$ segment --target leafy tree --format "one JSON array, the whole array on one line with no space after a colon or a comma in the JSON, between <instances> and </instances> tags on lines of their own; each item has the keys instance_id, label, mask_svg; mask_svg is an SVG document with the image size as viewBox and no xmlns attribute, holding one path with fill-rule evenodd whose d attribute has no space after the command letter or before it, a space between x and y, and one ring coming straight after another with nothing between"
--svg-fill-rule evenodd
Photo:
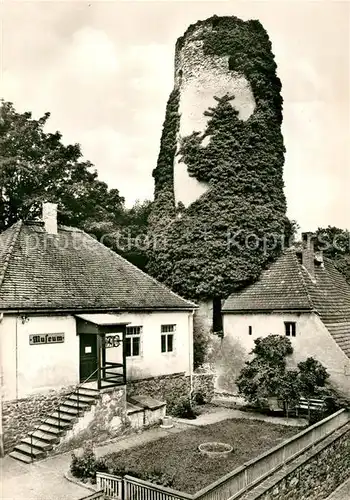
<instances>
[{"instance_id":1,"label":"leafy tree","mask_svg":"<svg viewBox=\"0 0 350 500\"><path fill-rule=\"evenodd\" d=\"M250 402L262 406L265 400L272 396L276 396L276 392L279 384L284 373L284 371L279 372L271 366L263 364L259 360L255 359L247 364L242 370L237 380L237 384L240 394L243 394L246 399Z\"/></svg>"},{"instance_id":2,"label":"leafy tree","mask_svg":"<svg viewBox=\"0 0 350 500\"><path fill-rule=\"evenodd\" d=\"M95 221L85 224L85 229L93 234L103 243L141 269L145 271L148 260L148 249L153 243L148 232L148 219L151 208L151 202L147 200L143 202L137 201L131 209L124 209L117 221Z\"/></svg>"},{"instance_id":3,"label":"leafy tree","mask_svg":"<svg viewBox=\"0 0 350 500\"><path fill-rule=\"evenodd\" d=\"M240 393L250 402L262 405L263 401L273 396L277 396L283 386L286 391L287 380L285 380L286 368L286 356L292 354L293 350L290 339L279 335L269 335L268 337L255 339L255 346L251 352L255 356L251 361L247 361L240 374L237 380L237 385Z\"/></svg>"},{"instance_id":4,"label":"leafy tree","mask_svg":"<svg viewBox=\"0 0 350 500\"><path fill-rule=\"evenodd\" d=\"M284 403L284 409L288 417L288 412L289 408L293 408L299 402L301 394L299 379L299 374L297 370L287 370L282 377L277 388L276 393L276 397Z\"/></svg>"},{"instance_id":5,"label":"leafy tree","mask_svg":"<svg viewBox=\"0 0 350 500\"><path fill-rule=\"evenodd\" d=\"M293 354L293 348L290 339L287 337L283 337L279 335L270 335L264 338L260 337L255 340L255 346L251 352L257 357L255 358L263 360L265 364L273 367L278 366L285 367L286 363L286 356Z\"/></svg>"},{"instance_id":6,"label":"leafy tree","mask_svg":"<svg viewBox=\"0 0 350 500\"><path fill-rule=\"evenodd\" d=\"M327 380L329 376L326 369L320 362L313 358L309 356L305 361L298 363L299 375L299 379L300 389L303 396L307 398L311 398L316 397L319 393L319 388L324 387Z\"/></svg>"},{"instance_id":7,"label":"leafy tree","mask_svg":"<svg viewBox=\"0 0 350 500\"><path fill-rule=\"evenodd\" d=\"M267 398L274 397L283 401L286 410L296 404L302 396L308 398L319 397L326 394L324 389L329 375L323 365L313 358L308 358L298 364L297 370L287 369L287 358L294 352L289 338L278 335L270 335L264 338L255 339L255 346L251 353L255 357L251 360L246 362L237 380L237 385L240 393L250 402L262 406Z\"/></svg>"},{"instance_id":8,"label":"leafy tree","mask_svg":"<svg viewBox=\"0 0 350 500\"><path fill-rule=\"evenodd\" d=\"M41 205L43 201L57 202L58 206L58 215L60 223L81 227L92 221L117 221L122 212L124 201L117 189L109 189L106 184L98 180L96 172L89 161L84 161L79 144L65 145L61 142L62 137L59 132L47 133L44 129L51 113L46 113L36 121L30 112L18 113L12 103L1 100L0 106L0 231L4 230L19 219L34 219L41 215Z\"/></svg>"},{"instance_id":9,"label":"leafy tree","mask_svg":"<svg viewBox=\"0 0 350 500\"><path fill-rule=\"evenodd\" d=\"M329 226L326 228L318 228L316 232L316 249L322 249L325 256L332 260L335 266L345 277L350 284L350 231L341 229L336 227Z\"/></svg>"}]
</instances>

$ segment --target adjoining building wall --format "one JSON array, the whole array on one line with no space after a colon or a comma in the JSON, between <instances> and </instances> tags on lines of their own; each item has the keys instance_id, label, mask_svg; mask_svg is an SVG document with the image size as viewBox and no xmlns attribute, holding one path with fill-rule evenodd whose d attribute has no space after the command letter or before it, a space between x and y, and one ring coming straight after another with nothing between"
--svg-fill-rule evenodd
<instances>
[{"instance_id":1,"label":"adjoining building wall","mask_svg":"<svg viewBox=\"0 0 350 500\"><path fill-rule=\"evenodd\" d=\"M340 348L318 316L313 313L301 313L297 314L285 313L237 314L223 313L224 340L234 343L241 353L240 359L236 361L238 373L243 366L254 346L254 340L259 337L266 337L271 334L285 335L285 329L284 322L296 322L296 336L290 338L294 351L290 361L293 366L309 357L313 357L323 364L330 375L331 382L344 394L350 394L350 360ZM251 326L251 336L249 333Z\"/></svg>"}]
</instances>

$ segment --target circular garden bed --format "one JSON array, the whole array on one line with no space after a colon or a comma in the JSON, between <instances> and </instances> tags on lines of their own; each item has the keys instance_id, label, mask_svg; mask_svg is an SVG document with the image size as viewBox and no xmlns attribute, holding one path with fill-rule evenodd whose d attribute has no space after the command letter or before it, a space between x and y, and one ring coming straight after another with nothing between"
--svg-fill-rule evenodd
<instances>
[{"instance_id":1,"label":"circular garden bed","mask_svg":"<svg viewBox=\"0 0 350 500\"><path fill-rule=\"evenodd\" d=\"M201 453L211 457L224 458L228 456L233 450L232 446L228 444L219 442L205 442L207 443L202 443L198 448Z\"/></svg>"}]
</instances>

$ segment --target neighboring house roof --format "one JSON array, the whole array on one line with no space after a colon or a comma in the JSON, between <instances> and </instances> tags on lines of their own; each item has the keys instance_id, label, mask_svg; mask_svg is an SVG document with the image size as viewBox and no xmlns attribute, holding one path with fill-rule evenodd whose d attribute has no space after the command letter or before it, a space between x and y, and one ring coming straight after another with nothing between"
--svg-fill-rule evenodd
<instances>
[{"instance_id":1,"label":"neighboring house roof","mask_svg":"<svg viewBox=\"0 0 350 500\"><path fill-rule=\"evenodd\" d=\"M264 271L257 282L238 292L233 293L225 302L223 308L223 313L235 313L293 311L313 311L318 314L334 339L349 358L350 356L350 287L343 275L337 271L331 261L324 259L323 264L315 260L315 277L311 277L298 258L296 250L292 248L285 251L271 266L268 270Z\"/></svg>"},{"instance_id":2,"label":"neighboring house roof","mask_svg":"<svg viewBox=\"0 0 350 500\"><path fill-rule=\"evenodd\" d=\"M20 221L0 235L0 310L23 310L54 309L94 311L103 310L162 310L166 309L179 310L190 310L196 308L195 304L182 298L83 231L73 228L59 227L57 234L48 234L41 223L24 223Z\"/></svg>"},{"instance_id":3,"label":"neighboring house roof","mask_svg":"<svg viewBox=\"0 0 350 500\"><path fill-rule=\"evenodd\" d=\"M343 275L337 271L331 261L324 259L324 267L315 266L315 282L313 282L305 269L303 269L303 274L311 299L314 308L329 331L337 343L350 359L350 287Z\"/></svg>"},{"instance_id":4,"label":"neighboring house roof","mask_svg":"<svg viewBox=\"0 0 350 500\"><path fill-rule=\"evenodd\" d=\"M278 310L311 310L312 306L308 291L305 285L301 269L295 251L288 249L283 255L272 264L270 268L264 271L258 281L238 292L234 292L225 302L223 308L223 312L255 311Z\"/></svg>"}]
</instances>

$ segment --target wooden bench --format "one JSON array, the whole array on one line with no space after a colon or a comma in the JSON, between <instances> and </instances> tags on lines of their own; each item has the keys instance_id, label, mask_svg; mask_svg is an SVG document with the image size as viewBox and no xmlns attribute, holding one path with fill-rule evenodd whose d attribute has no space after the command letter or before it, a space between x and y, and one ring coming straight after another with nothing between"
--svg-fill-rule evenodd
<instances>
[{"instance_id":1,"label":"wooden bench","mask_svg":"<svg viewBox=\"0 0 350 500\"><path fill-rule=\"evenodd\" d=\"M310 411L322 411L324 410L326 406L324 400L320 399L312 399L300 398L299 403L295 408L297 416L300 410L304 410L310 413Z\"/></svg>"}]
</instances>

